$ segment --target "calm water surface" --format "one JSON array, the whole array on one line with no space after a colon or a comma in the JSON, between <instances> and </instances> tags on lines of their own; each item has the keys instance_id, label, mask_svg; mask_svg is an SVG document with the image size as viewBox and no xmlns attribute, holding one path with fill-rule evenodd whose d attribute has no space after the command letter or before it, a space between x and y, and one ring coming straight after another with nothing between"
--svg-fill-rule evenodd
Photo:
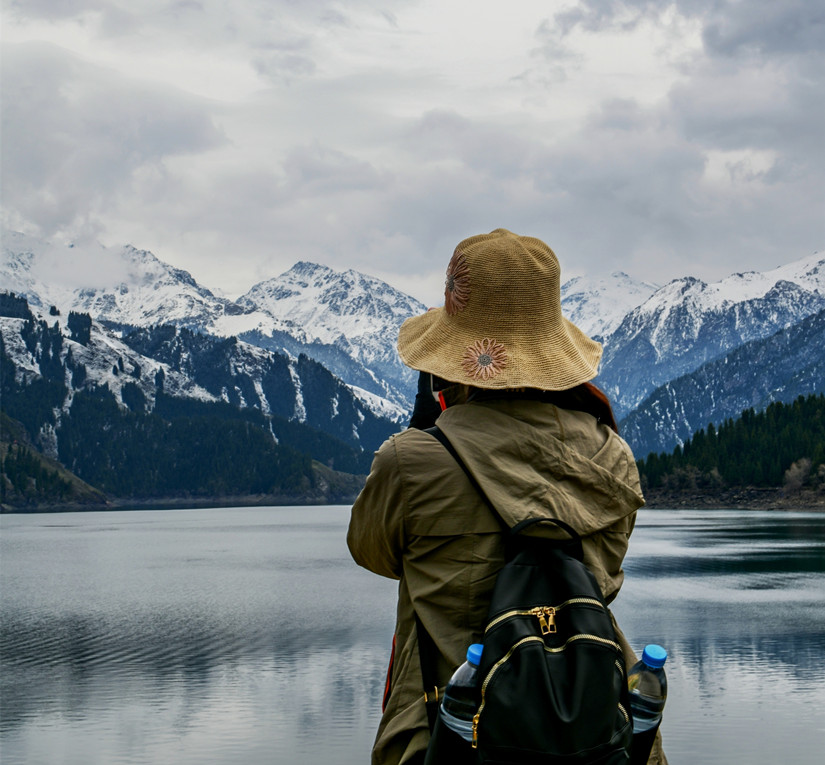
<instances>
[{"instance_id":1,"label":"calm water surface","mask_svg":"<svg viewBox=\"0 0 825 765\"><path fill-rule=\"evenodd\" d=\"M0 758L4 765L233 764L293 763L354 765L366 762L377 722L394 616L395 584L357 568L344 546L348 507L186 510L0 517ZM614 609L632 644L659 642L668 648L669 699L663 728L671 765L702 763L820 763L825 742L825 523L824 514L715 511L641 511L626 563L627 580Z\"/></svg>"}]
</instances>

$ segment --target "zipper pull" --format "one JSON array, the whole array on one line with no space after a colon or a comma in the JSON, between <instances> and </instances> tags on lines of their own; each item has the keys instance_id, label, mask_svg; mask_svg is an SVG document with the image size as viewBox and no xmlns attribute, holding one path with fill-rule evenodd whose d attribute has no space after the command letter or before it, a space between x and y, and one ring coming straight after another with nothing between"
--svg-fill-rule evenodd
<instances>
[{"instance_id":1,"label":"zipper pull","mask_svg":"<svg viewBox=\"0 0 825 765\"><path fill-rule=\"evenodd\" d=\"M472 725L472 748L477 750L478 744L478 726L480 715L480 713L476 713L473 718Z\"/></svg>"},{"instance_id":2,"label":"zipper pull","mask_svg":"<svg viewBox=\"0 0 825 765\"><path fill-rule=\"evenodd\" d=\"M543 634L547 634L556 633L557 629L555 621L555 608L551 607L546 607L544 611L546 618L547 633L543 631L542 635Z\"/></svg>"},{"instance_id":3,"label":"zipper pull","mask_svg":"<svg viewBox=\"0 0 825 765\"><path fill-rule=\"evenodd\" d=\"M538 619L542 635L547 635L556 632L555 615L555 609L552 607L536 607L531 611Z\"/></svg>"}]
</instances>

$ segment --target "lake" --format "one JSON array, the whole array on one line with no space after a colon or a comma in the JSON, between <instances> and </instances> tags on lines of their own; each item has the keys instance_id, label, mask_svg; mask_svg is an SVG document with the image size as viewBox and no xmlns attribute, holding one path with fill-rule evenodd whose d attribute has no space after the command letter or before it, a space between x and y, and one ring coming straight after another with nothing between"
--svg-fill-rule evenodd
<instances>
[{"instance_id":1,"label":"lake","mask_svg":"<svg viewBox=\"0 0 825 765\"><path fill-rule=\"evenodd\" d=\"M0 756L4 765L165 765L261 765L265 763L366 764L378 719L394 618L395 585L356 567L345 546L348 507L276 507L0 516ZM825 513L642 510L625 565L627 581L613 609L633 646L659 642L668 649L669 697L662 729L671 765L730 763L821 763L825 733Z\"/></svg>"}]
</instances>

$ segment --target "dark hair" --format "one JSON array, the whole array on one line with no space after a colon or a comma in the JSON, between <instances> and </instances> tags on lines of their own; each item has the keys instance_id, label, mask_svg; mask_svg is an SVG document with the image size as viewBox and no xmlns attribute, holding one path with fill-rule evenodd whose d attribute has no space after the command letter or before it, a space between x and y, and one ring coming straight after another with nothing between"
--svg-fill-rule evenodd
<instances>
[{"instance_id":1,"label":"dark hair","mask_svg":"<svg viewBox=\"0 0 825 765\"><path fill-rule=\"evenodd\" d=\"M572 390L582 389L582 395L584 407L583 410L595 416L598 421L606 425L618 434L618 426L614 416L610 402L605 393L595 385L589 382L586 382Z\"/></svg>"},{"instance_id":2,"label":"dark hair","mask_svg":"<svg viewBox=\"0 0 825 765\"><path fill-rule=\"evenodd\" d=\"M588 381L573 388L559 391L544 391L530 388L498 390L471 388L468 400L489 400L495 398L521 398L551 403L563 409L582 411L592 415L599 422L606 425L618 434L618 427L608 398L597 386Z\"/></svg>"}]
</instances>

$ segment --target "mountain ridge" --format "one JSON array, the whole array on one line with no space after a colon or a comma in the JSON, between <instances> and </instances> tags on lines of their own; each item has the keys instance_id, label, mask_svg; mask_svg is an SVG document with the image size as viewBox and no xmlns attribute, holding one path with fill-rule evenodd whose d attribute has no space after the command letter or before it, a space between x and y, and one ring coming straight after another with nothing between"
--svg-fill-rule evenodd
<instances>
[{"instance_id":1,"label":"mountain ridge","mask_svg":"<svg viewBox=\"0 0 825 765\"><path fill-rule=\"evenodd\" d=\"M596 382L610 397L619 418L623 419L660 385L685 374L749 341L761 339L790 326L825 308L825 257L816 253L770 271L735 274L719 282L708 284L691 276L674 280L658 290L643 303L628 313L614 332L604 340L605 352Z\"/></svg>"},{"instance_id":2,"label":"mountain ridge","mask_svg":"<svg viewBox=\"0 0 825 765\"><path fill-rule=\"evenodd\" d=\"M140 329L120 339L85 314L53 312L46 318L31 311L25 299L5 293L0 294L0 351L3 416L18 420L41 454L66 466L79 478L105 492L147 499L163 491L163 496L259 493L282 499L352 499L357 488L354 476L366 474L374 451L398 426L373 414L341 381L305 355L294 359L251 346L234 338L216 338L169 325ZM30 493L20 493L3 473L3 490L30 505ZM47 473L22 454L11 473L20 473L23 462L37 475ZM68 486L62 478L53 480L53 490L65 494ZM198 454L206 460L198 466Z\"/></svg>"},{"instance_id":3,"label":"mountain ridge","mask_svg":"<svg viewBox=\"0 0 825 765\"><path fill-rule=\"evenodd\" d=\"M263 355L253 364L253 347L291 359L293 373L301 356L314 360L346 384L351 395L376 416L402 426L411 408L417 374L401 363L394 343L402 321L425 310L423 304L378 279L350 269L341 272L324 265L302 260L280 275L260 281L234 301L216 296L186 272L167 265L151 253L131 246L112 251L86 244L86 258L108 252L109 260L86 288L76 274L68 278L64 258L84 248L56 245L16 234L3 243L2 274L7 285L36 293L38 309L43 316L50 305L90 314L102 326L116 330L112 337L119 341L152 327L171 325L222 341L237 337L247 361L238 366L240 387L253 386L239 399L226 379L226 400L263 402L255 387L262 383L242 371L245 365L265 364ZM596 278L577 277L561 285L564 314L605 345L597 382L612 399L618 420L651 418L648 401L660 388L727 356L746 343L757 342L798 325L825 308L825 255L814 253L769 270L737 273L710 283L689 275L660 286L635 280L620 271ZM37 248L49 266L56 270L52 282L37 281ZM708 377L706 398L716 402L724 398L723 380ZM684 435L684 428L673 427L654 448L672 448ZM755 369L748 377L755 388L765 384ZM178 382L184 396L186 384L185 375ZM787 347L783 352L789 359L795 351ZM638 448L647 448L641 435ZM667 405L679 407L677 399Z\"/></svg>"},{"instance_id":4,"label":"mountain ridge","mask_svg":"<svg viewBox=\"0 0 825 765\"><path fill-rule=\"evenodd\" d=\"M706 363L692 372L669 381L651 393L641 404L620 422L620 431L638 456L669 451L712 422L717 424L750 408L760 410L775 402L790 403L799 396L825 392L825 309L770 336L745 343L722 357Z\"/></svg>"},{"instance_id":5,"label":"mountain ridge","mask_svg":"<svg viewBox=\"0 0 825 765\"><path fill-rule=\"evenodd\" d=\"M50 305L89 314L96 320L114 329L170 324L221 337L236 336L271 351L285 351L295 356L302 353L332 365L331 371L366 394L361 399L374 404L378 414L390 413L398 422L411 407L415 386L415 374L401 363L393 343L403 319L427 309L419 302L378 279L353 271L337 272L328 267L301 261L282 275L258 283L236 301L218 297L201 285L186 271L169 266L152 253L129 245L112 251L99 245L59 245L15 232L4 232L2 251L4 289L26 297L33 306L45 312ZM84 264L102 261L92 286L82 286L69 273L65 261L76 257ZM278 291L279 284L291 284L291 289Z\"/></svg>"}]
</instances>

